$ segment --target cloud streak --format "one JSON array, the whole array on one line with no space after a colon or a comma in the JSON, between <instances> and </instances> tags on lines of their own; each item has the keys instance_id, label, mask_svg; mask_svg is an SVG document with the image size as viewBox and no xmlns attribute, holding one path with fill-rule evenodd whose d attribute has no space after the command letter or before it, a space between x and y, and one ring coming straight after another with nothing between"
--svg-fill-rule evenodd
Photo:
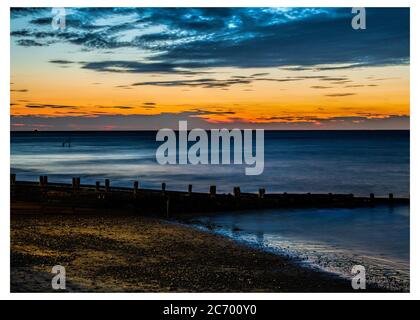
<instances>
[{"instance_id":1,"label":"cloud streak","mask_svg":"<svg viewBox=\"0 0 420 320\"><path fill-rule=\"evenodd\" d=\"M190 128L202 128L207 129L224 127L229 129L236 128L264 128L270 130L289 130L340 129L364 130L368 129L387 130L394 129L409 128L409 117L401 115L369 115L333 117L328 118L312 117L298 117L292 116L261 118L256 122L250 122L245 119L235 117L234 112L230 121L221 123L216 121L214 122L202 117L208 114L212 114L212 112L200 111L189 111L191 112L171 113L163 113L155 115L98 115L94 117L90 116L47 117L35 116L11 116L11 125L13 130L25 130L37 128L41 128L45 130L102 130L111 126L116 130L155 130L162 127L177 129L178 121L183 120L188 120Z\"/></svg>"}]
</instances>

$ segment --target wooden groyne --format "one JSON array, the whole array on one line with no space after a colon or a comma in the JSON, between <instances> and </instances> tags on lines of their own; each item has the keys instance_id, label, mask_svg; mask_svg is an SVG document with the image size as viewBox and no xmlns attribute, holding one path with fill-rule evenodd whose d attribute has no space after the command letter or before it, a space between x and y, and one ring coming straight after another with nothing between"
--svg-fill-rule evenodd
<instances>
[{"instance_id":1,"label":"wooden groyne","mask_svg":"<svg viewBox=\"0 0 420 320\"><path fill-rule=\"evenodd\" d=\"M148 215L171 216L182 214L218 212L223 211L264 209L278 208L345 207L349 208L382 205L409 204L409 199L394 197L392 193L387 197L375 197L373 193L366 197L357 197L352 194L276 193L268 193L262 188L255 193L243 193L239 186L233 188L232 194L225 194L217 193L217 185L209 186L209 193L193 192L193 185L188 185L185 192L167 190L166 183L162 183L161 190L142 189L139 181L133 181L133 188L113 187L109 178L91 185L81 184L80 177L73 177L71 184L49 182L47 176L40 176L39 183L23 181L17 181L15 173L10 175L12 212L25 212L25 203L35 204L45 213L89 213L90 209L102 208L103 212L119 210L123 212Z\"/></svg>"}]
</instances>

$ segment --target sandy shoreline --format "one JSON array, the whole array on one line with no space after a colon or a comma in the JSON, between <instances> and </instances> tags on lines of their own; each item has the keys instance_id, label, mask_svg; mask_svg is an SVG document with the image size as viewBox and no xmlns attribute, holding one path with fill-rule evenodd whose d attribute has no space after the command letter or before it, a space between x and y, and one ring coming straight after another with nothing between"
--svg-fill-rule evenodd
<instances>
[{"instance_id":1,"label":"sandy shoreline","mask_svg":"<svg viewBox=\"0 0 420 320\"><path fill-rule=\"evenodd\" d=\"M349 281L332 277L327 274L301 267L288 258L265 252L239 244L224 237L197 230L190 227L171 223L159 219L124 215L120 212L103 216L98 212L93 215L48 215L34 214L27 215L13 214L12 208L11 225L11 292L51 292L51 267L58 264L66 266L67 280L67 291L98 292L353 292Z\"/></svg>"}]
</instances>

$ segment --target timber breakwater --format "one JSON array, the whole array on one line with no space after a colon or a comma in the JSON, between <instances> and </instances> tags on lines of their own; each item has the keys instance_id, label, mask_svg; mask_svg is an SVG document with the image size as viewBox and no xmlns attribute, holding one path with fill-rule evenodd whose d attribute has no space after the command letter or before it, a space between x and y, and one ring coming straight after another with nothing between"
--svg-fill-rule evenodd
<instances>
[{"instance_id":1,"label":"timber breakwater","mask_svg":"<svg viewBox=\"0 0 420 320\"><path fill-rule=\"evenodd\" d=\"M232 193L217 193L217 185L209 186L209 193L193 192L193 185L186 185L186 191L178 191L168 190L166 184L162 183L161 189L143 189L138 181L133 181L133 188L113 187L110 180L97 181L95 185L83 185L79 177L74 177L69 184L48 182L48 176L39 176L39 182L18 181L15 174L11 174L10 180L11 188L11 200L14 213L30 213L25 208L25 203L39 206L40 212L47 213L61 212L76 213L88 213L93 209L103 209L104 215L108 211L119 209L129 213L167 217L183 214L264 209L286 208L329 207L349 208L382 205L409 204L409 198L399 198L390 193L388 197L377 197L373 194L363 197L350 194L337 194L329 193L325 194L305 193L267 193L263 187L255 193L242 193L240 186L233 188Z\"/></svg>"}]
</instances>

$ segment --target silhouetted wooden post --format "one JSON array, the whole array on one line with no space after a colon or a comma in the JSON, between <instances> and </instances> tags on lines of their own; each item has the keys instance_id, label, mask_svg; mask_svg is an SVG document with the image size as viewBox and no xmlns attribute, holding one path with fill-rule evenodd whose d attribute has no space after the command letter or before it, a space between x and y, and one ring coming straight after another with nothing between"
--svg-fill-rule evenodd
<instances>
[{"instance_id":1,"label":"silhouetted wooden post","mask_svg":"<svg viewBox=\"0 0 420 320\"><path fill-rule=\"evenodd\" d=\"M258 194L259 194L259 198L262 199L264 198L265 194L265 189L264 188L260 188Z\"/></svg>"},{"instance_id":2,"label":"silhouetted wooden post","mask_svg":"<svg viewBox=\"0 0 420 320\"><path fill-rule=\"evenodd\" d=\"M138 192L139 183L138 181L134 181L133 186L133 190L134 196L136 196Z\"/></svg>"},{"instance_id":3,"label":"silhouetted wooden post","mask_svg":"<svg viewBox=\"0 0 420 320\"><path fill-rule=\"evenodd\" d=\"M108 192L110 191L110 179L105 179L105 191Z\"/></svg>"},{"instance_id":4,"label":"silhouetted wooden post","mask_svg":"<svg viewBox=\"0 0 420 320\"><path fill-rule=\"evenodd\" d=\"M47 176L40 176L39 179L39 183L42 190L45 191L45 190L47 186Z\"/></svg>"},{"instance_id":5,"label":"silhouetted wooden post","mask_svg":"<svg viewBox=\"0 0 420 320\"><path fill-rule=\"evenodd\" d=\"M370 193L370 200L371 204L374 204L375 198L374 193Z\"/></svg>"},{"instance_id":6,"label":"silhouetted wooden post","mask_svg":"<svg viewBox=\"0 0 420 320\"><path fill-rule=\"evenodd\" d=\"M214 186L210 186L210 194L211 196L215 196L216 194L216 186L212 185Z\"/></svg>"},{"instance_id":7,"label":"silhouetted wooden post","mask_svg":"<svg viewBox=\"0 0 420 320\"><path fill-rule=\"evenodd\" d=\"M329 202L333 202L334 198L333 200L333 194L332 193L328 193L328 198Z\"/></svg>"},{"instance_id":8,"label":"silhouetted wooden post","mask_svg":"<svg viewBox=\"0 0 420 320\"><path fill-rule=\"evenodd\" d=\"M16 184L16 174L11 174L10 177L10 183L12 186Z\"/></svg>"},{"instance_id":9,"label":"silhouetted wooden post","mask_svg":"<svg viewBox=\"0 0 420 320\"><path fill-rule=\"evenodd\" d=\"M80 186L80 178L76 177L73 177L72 180L72 187L74 191L75 191L79 190Z\"/></svg>"},{"instance_id":10,"label":"silhouetted wooden post","mask_svg":"<svg viewBox=\"0 0 420 320\"><path fill-rule=\"evenodd\" d=\"M170 199L168 198L166 202L166 217L169 217L170 215Z\"/></svg>"},{"instance_id":11,"label":"silhouetted wooden post","mask_svg":"<svg viewBox=\"0 0 420 320\"><path fill-rule=\"evenodd\" d=\"M192 184L189 184L188 187L188 192L191 196L192 192Z\"/></svg>"},{"instance_id":12,"label":"silhouetted wooden post","mask_svg":"<svg viewBox=\"0 0 420 320\"><path fill-rule=\"evenodd\" d=\"M95 188L96 192L100 192L100 181L96 181Z\"/></svg>"},{"instance_id":13,"label":"silhouetted wooden post","mask_svg":"<svg viewBox=\"0 0 420 320\"><path fill-rule=\"evenodd\" d=\"M352 207L354 204L355 199L354 198L354 194L350 193L352 194L349 194L350 199L349 202L349 203Z\"/></svg>"},{"instance_id":14,"label":"silhouetted wooden post","mask_svg":"<svg viewBox=\"0 0 420 320\"><path fill-rule=\"evenodd\" d=\"M238 197L236 198L240 197L241 192L240 191L240 187L234 187L233 192L235 197Z\"/></svg>"},{"instance_id":15,"label":"silhouetted wooden post","mask_svg":"<svg viewBox=\"0 0 420 320\"><path fill-rule=\"evenodd\" d=\"M390 204L393 204L394 197L393 193L389 193L389 200Z\"/></svg>"},{"instance_id":16,"label":"silhouetted wooden post","mask_svg":"<svg viewBox=\"0 0 420 320\"><path fill-rule=\"evenodd\" d=\"M166 183L162 183L161 188L163 196L164 195L166 190Z\"/></svg>"}]
</instances>

